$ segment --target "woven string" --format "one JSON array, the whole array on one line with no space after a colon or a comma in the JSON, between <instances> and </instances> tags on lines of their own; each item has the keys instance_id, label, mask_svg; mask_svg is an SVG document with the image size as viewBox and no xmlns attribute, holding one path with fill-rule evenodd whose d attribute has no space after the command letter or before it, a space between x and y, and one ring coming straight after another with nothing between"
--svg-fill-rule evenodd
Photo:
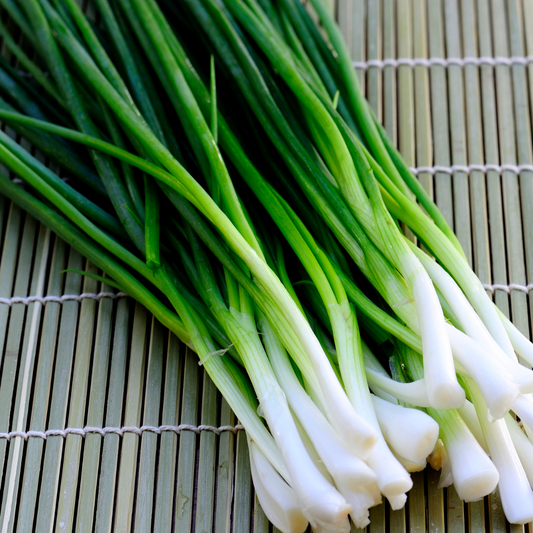
<instances>
[{"instance_id":1,"label":"woven string","mask_svg":"<svg viewBox=\"0 0 533 533\"><path fill-rule=\"evenodd\" d=\"M512 283L508 285L498 284L489 285L487 284L483 284L483 287L492 294L497 290L503 291L509 294L514 290L523 292L527 294L533 290L533 284L529 284L526 286L518 284Z\"/></svg>"},{"instance_id":2,"label":"woven string","mask_svg":"<svg viewBox=\"0 0 533 533\"><path fill-rule=\"evenodd\" d=\"M109 298L113 299L126 297L128 295L122 292L117 293L105 292L98 293L83 293L79 295L74 295L70 294L59 296L50 295L42 297L38 296L0 298L0 303L10 306L14 304L22 304L27 305L34 302L39 302L44 305L49 302L62 303L69 301L76 301L80 302L84 299L92 299L98 301L103 298Z\"/></svg>"},{"instance_id":3,"label":"woven string","mask_svg":"<svg viewBox=\"0 0 533 533\"><path fill-rule=\"evenodd\" d=\"M416 175L423 173L427 173L434 175L439 172L450 174L457 172L463 172L469 174L474 171L479 171L485 173L489 171L494 171L501 175L504 171L509 171L519 175L523 171L529 171L533 172L533 165L525 164L521 165L505 164L501 165L489 164L484 165L476 164L472 164L467 166L463 165L454 165L449 167L443 166L419 167L409 169Z\"/></svg>"},{"instance_id":4,"label":"woven string","mask_svg":"<svg viewBox=\"0 0 533 533\"><path fill-rule=\"evenodd\" d=\"M529 56L521 57L517 56L509 57L494 57L482 56L484 57L444 58L435 57L429 58L404 58L392 59L392 58L381 60L375 59L364 61L355 61L352 63L354 67L366 70L371 67L382 69L386 67L391 67L408 66L413 68L417 66L421 66L430 67L434 65L439 65L444 67L451 66L455 66L464 67L470 65L478 66L487 65L491 66L504 65L508 66L517 65L527 66L528 64L533 63L533 56Z\"/></svg>"},{"instance_id":5,"label":"woven string","mask_svg":"<svg viewBox=\"0 0 533 533\"><path fill-rule=\"evenodd\" d=\"M45 440L51 436L59 436L65 438L69 435L76 435L84 437L88 434L98 434L103 437L108 434L116 434L122 437L126 433L133 433L140 436L144 433L153 433L159 435L165 432L172 432L178 435L185 431L190 431L199 434L206 431L219 435L224 432L236 433L245 428L241 425L216 427L207 425L194 426L194 425L183 424L178 426L167 425L155 426L144 425L140 427L133 426L117 427L103 427L103 428L88 426L81 428L52 429L44 431L28 430L30 431L13 431L5 433L0 432L0 439L5 439L9 441L13 438L18 437L27 441L30 438L40 438Z\"/></svg>"},{"instance_id":6,"label":"woven string","mask_svg":"<svg viewBox=\"0 0 533 533\"><path fill-rule=\"evenodd\" d=\"M85 299L92 299L98 301L103 298L117 299L129 296L122 292L117 293L103 292L98 293L83 293L79 295L73 295L69 294L60 296L49 295L44 297L36 296L20 297L4 298L0 298L0 304L4 304L10 306L14 304L22 304L27 305L34 302L39 302L42 304L49 302L53 302L61 304L70 301L76 301L80 302ZM520 284L512 283L507 285L501 284L484 284L483 287L492 293L496 290L501 290L509 293L514 290L528 293L533 290L533 283L526 286Z\"/></svg>"}]
</instances>

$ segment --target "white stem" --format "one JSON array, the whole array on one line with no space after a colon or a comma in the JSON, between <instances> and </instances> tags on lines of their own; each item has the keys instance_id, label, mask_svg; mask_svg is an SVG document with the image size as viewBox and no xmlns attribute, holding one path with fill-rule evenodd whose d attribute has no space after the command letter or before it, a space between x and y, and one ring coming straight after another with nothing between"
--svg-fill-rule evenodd
<instances>
[{"instance_id":1,"label":"white stem","mask_svg":"<svg viewBox=\"0 0 533 533\"><path fill-rule=\"evenodd\" d=\"M254 258L254 268L260 267L262 276L258 276L258 283L266 293L272 294L308 355L323 393L330 421L349 446L356 446L362 448L371 447L375 439L375 434L370 426L364 425L351 404L318 340L307 321L277 277L268 267L265 262ZM256 253L252 249L249 259ZM268 282L268 286L264 283Z\"/></svg>"},{"instance_id":2,"label":"white stem","mask_svg":"<svg viewBox=\"0 0 533 533\"><path fill-rule=\"evenodd\" d=\"M379 388L403 402L416 406L423 407L430 407L430 402L427 393L427 387L425 378L407 383L396 382L392 379L370 369L366 368L367 378L370 386Z\"/></svg>"},{"instance_id":3,"label":"white stem","mask_svg":"<svg viewBox=\"0 0 533 533\"><path fill-rule=\"evenodd\" d=\"M481 422L490 451L492 459L497 468L500 475L499 489L503 508L506 518L510 523L523 524L533 521L533 492L506 425L503 420L497 420L492 423Z\"/></svg>"},{"instance_id":4,"label":"white stem","mask_svg":"<svg viewBox=\"0 0 533 533\"><path fill-rule=\"evenodd\" d=\"M363 341L361 341L365 367L365 371L369 368L382 375L385 377L390 379L389 375L378 360ZM396 397L388 393L376 386L369 385L372 391L375 395L393 404L397 405L398 401Z\"/></svg>"},{"instance_id":5,"label":"white stem","mask_svg":"<svg viewBox=\"0 0 533 533\"><path fill-rule=\"evenodd\" d=\"M531 399L531 395L519 395L511 408L514 413L519 416L522 422L529 427L533 427L533 400Z\"/></svg>"},{"instance_id":6,"label":"white stem","mask_svg":"<svg viewBox=\"0 0 533 533\"><path fill-rule=\"evenodd\" d=\"M389 497L388 499L389 503L392 510L398 510L404 507L407 500L407 495L405 494L397 494L399 495Z\"/></svg>"},{"instance_id":7,"label":"white stem","mask_svg":"<svg viewBox=\"0 0 533 533\"><path fill-rule=\"evenodd\" d=\"M343 519L350 512L350 507L341 495L322 476L311 460L304 447L288 408L285 395L280 387L272 389L259 400L264 415L273 436L280 449L291 478L292 486L296 493L304 514L311 523L321 522L328 523L335 523Z\"/></svg>"},{"instance_id":8,"label":"white stem","mask_svg":"<svg viewBox=\"0 0 533 533\"><path fill-rule=\"evenodd\" d=\"M514 324L495 306L495 308L516 353L528 363L530 367L533 367L533 343L522 334Z\"/></svg>"},{"instance_id":9,"label":"white stem","mask_svg":"<svg viewBox=\"0 0 533 533\"><path fill-rule=\"evenodd\" d=\"M371 444L363 447L360 443L356 448L349 446L359 457L366 459L379 436L379 428L374 425L371 419L374 415L370 399L370 393L367 383L362 354L360 350L360 339L358 326L350 301L346 300L340 304L328 304L328 314L331 322L339 366L347 395L358 416L373 430L374 438ZM337 428L339 434L343 437L343 432Z\"/></svg>"},{"instance_id":10,"label":"white stem","mask_svg":"<svg viewBox=\"0 0 533 533\"><path fill-rule=\"evenodd\" d=\"M361 486L349 491L347 490L340 489L343 495L352 507L352 510L350 516L355 526L361 529L366 527L370 523L369 514L369 509L377 504L374 492L367 487L369 486ZM379 496L379 502L381 502L381 497L378 488L377 492Z\"/></svg>"},{"instance_id":11,"label":"white stem","mask_svg":"<svg viewBox=\"0 0 533 533\"><path fill-rule=\"evenodd\" d=\"M296 416L292 416L303 444L313 463L326 480L332 485L335 484L334 480L321 459L313 445L308 435Z\"/></svg>"},{"instance_id":12,"label":"white stem","mask_svg":"<svg viewBox=\"0 0 533 533\"><path fill-rule=\"evenodd\" d=\"M377 440L367 459L368 464L377 476L377 483L382 493L388 498L407 492L412 486L412 480L406 471L400 464L389 449L381 432L374 409L364 370L364 362L356 318L350 303L346 301L336 305L330 305L328 310L332 321L332 325L335 335L336 346L339 359L339 364L346 391L354 407L374 429L377 436ZM345 343L340 342L344 339Z\"/></svg>"},{"instance_id":13,"label":"white stem","mask_svg":"<svg viewBox=\"0 0 533 533\"><path fill-rule=\"evenodd\" d=\"M296 377L283 347L277 338L273 330L266 320L260 319L260 326L263 332L263 339L266 350L277 378L286 395L290 405L329 472L335 481L336 485L351 488L370 483L376 481L376 476L368 466L348 448L307 394Z\"/></svg>"},{"instance_id":14,"label":"white stem","mask_svg":"<svg viewBox=\"0 0 533 533\"><path fill-rule=\"evenodd\" d=\"M413 483L411 478L405 469L394 456L386 443L382 435L372 450L367 462L377 476L377 483L381 492L389 501L392 506L396 496L403 495L412 488ZM393 507L394 510L400 507Z\"/></svg>"},{"instance_id":15,"label":"white stem","mask_svg":"<svg viewBox=\"0 0 533 533\"><path fill-rule=\"evenodd\" d=\"M254 442L248 437L248 442L250 457L250 463L254 488L262 508L270 522L283 533L302 533L307 529L308 523L300 508L299 503L293 490L279 475L271 464Z\"/></svg>"},{"instance_id":16,"label":"white stem","mask_svg":"<svg viewBox=\"0 0 533 533\"><path fill-rule=\"evenodd\" d=\"M530 392L533 387L533 373L518 363L515 354L507 354L494 339L481 319L477 314L463 292L452 277L435 261L417 247L410 243L411 248L420 260L431 278L450 306L466 334L484 348L487 359L504 361L507 370L519 385L522 393ZM533 345L509 322L515 336L520 343L529 345L531 349L531 361L533 361ZM450 339L452 350L455 354L453 339Z\"/></svg>"},{"instance_id":17,"label":"white stem","mask_svg":"<svg viewBox=\"0 0 533 533\"><path fill-rule=\"evenodd\" d=\"M247 313L239 313L232 309L231 314L234 319L226 322L230 339L234 342L244 362L258 396L260 410L266 421L280 451L289 474L291 485L296 494L304 514L310 523L325 522L336 523L346 517L351 508L340 494L320 473L307 453L290 412L286 397L278 383L258 335L253 317Z\"/></svg>"},{"instance_id":18,"label":"white stem","mask_svg":"<svg viewBox=\"0 0 533 533\"><path fill-rule=\"evenodd\" d=\"M525 472L531 487L533 487L533 444L521 428L515 419L511 415L507 415L504 419L513 443Z\"/></svg>"},{"instance_id":19,"label":"white stem","mask_svg":"<svg viewBox=\"0 0 533 533\"><path fill-rule=\"evenodd\" d=\"M474 405L469 401L467 400L463 406L457 410L469 429L483 449L488 455L489 452L488 447L480 424L477 415Z\"/></svg>"},{"instance_id":20,"label":"white stem","mask_svg":"<svg viewBox=\"0 0 533 533\"><path fill-rule=\"evenodd\" d=\"M502 364L495 358L486 358L486 351L475 341L452 326L447 324L447 330L452 346L454 356L478 386L484 398L492 417L498 419L503 417L508 411L520 393L520 389Z\"/></svg>"},{"instance_id":21,"label":"white stem","mask_svg":"<svg viewBox=\"0 0 533 533\"><path fill-rule=\"evenodd\" d=\"M481 394L473 383L468 383L469 388L488 447L493 461L499 473L500 478L499 487L503 510L509 522L523 524L533 521L533 493L521 462L515 448L505 421L497 420L490 422L482 416L485 406Z\"/></svg>"},{"instance_id":22,"label":"white stem","mask_svg":"<svg viewBox=\"0 0 533 533\"><path fill-rule=\"evenodd\" d=\"M432 452L438 439L439 427L435 421L423 411L392 404L373 395L372 399L377 418L385 440L396 454L412 463L425 464L427 456Z\"/></svg>"},{"instance_id":23,"label":"white stem","mask_svg":"<svg viewBox=\"0 0 533 533\"><path fill-rule=\"evenodd\" d=\"M423 353L424 376L431 406L437 409L451 409L459 407L464 403L465 393L457 381L450 343L446 334L444 316L431 280L419 262L414 258L420 267L421 272L417 269L406 276L406 281L411 288L417 309L419 321L419 331L421 336Z\"/></svg>"},{"instance_id":24,"label":"white stem","mask_svg":"<svg viewBox=\"0 0 533 533\"><path fill-rule=\"evenodd\" d=\"M498 470L483 450L462 419L456 414L456 424L452 427L443 428L442 435L451 469L454 486L460 498L466 501L476 501L491 493L496 488L499 479Z\"/></svg>"},{"instance_id":25,"label":"white stem","mask_svg":"<svg viewBox=\"0 0 533 533\"><path fill-rule=\"evenodd\" d=\"M493 338L485 325L453 278L434 260L419 248L409 241L408 241L412 250L421 262L432 280L448 303L453 311L462 327L468 336L477 341L480 345L506 359L510 358Z\"/></svg>"},{"instance_id":26,"label":"white stem","mask_svg":"<svg viewBox=\"0 0 533 533\"><path fill-rule=\"evenodd\" d=\"M422 462L413 462L407 459L400 456L395 453L395 457L406 470L407 472L412 473L420 472L424 470L428 462L424 459Z\"/></svg>"}]
</instances>

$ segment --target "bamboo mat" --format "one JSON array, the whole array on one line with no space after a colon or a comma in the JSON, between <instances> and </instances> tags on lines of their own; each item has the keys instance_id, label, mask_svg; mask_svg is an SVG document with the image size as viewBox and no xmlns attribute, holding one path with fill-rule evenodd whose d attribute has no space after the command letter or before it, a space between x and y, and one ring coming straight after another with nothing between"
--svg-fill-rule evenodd
<instances>
[{"instance_id":1,"label":"bamboo mat","mask_svg":"<svg viewBox=\"0 0 533 533\"><path fill-rule=\"evenodd\" d=\"M17 208L0 198L0 532L119 532L274 533L253 493L245 437L228 407L194 356L135 302L96 281L63 269L93 269L83 258ZM530 109L533 105L533 0L328 0L350 45L355 67L374 110L456 232L478 275L501 308L528 337L532 326L529 305L533 279L533 152ZM506 525L497 492L479 503L463 504L452 489L437 490L439 474L430 469L414 476L415 483L404 510L392 512L386 504L372 509L369 532L494 532L533 533L533 526Z\"/></svg>"}]
</instances>

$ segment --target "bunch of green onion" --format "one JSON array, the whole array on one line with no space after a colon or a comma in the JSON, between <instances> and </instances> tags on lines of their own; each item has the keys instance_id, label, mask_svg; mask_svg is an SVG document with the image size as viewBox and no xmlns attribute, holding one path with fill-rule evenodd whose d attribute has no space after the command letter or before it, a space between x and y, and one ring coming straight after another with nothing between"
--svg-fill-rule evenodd
<instances>
[{"instance_id":1,"label":"bunch of green onion","mask_svg":"<svg viewBox=\"0 0 533 533\"><path fill-rule=\"evenodd\" d=\"M376 121L363 96L339 30L320 0L310 0L321 26L317 26L299 0L124 0L94 0L95 20L88 20L74 0L0 0L16 31L13 35L0 24L3 40L31 81L2 60L0 67L0 119L64 169L70 180L64 181L0 131L0 160L23 184L0 175L0 190L91 260L106 276L105 281L138 300L197 353L200 361L247 430L255 490L269 520L283 532L322 531L350 531L349 516L358 528L368 524L369 509L386 498L394 510L403 506L412 483L409 472L423 470L429 457L443 465L442 486L453 483L461 499L479 500L499 486L505 514L512 523L533 522L533 345L497 310L469 266L455 235ZM402 235L402 224L423 243L424 251ZM15 44L21 31L24 47Z\"/></svg>"}]
</instances>

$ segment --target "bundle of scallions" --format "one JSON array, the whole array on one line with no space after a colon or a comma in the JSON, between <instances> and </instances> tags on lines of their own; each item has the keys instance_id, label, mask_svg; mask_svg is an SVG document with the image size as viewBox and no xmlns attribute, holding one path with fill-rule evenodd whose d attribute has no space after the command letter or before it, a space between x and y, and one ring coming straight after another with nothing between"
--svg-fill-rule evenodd
<instances>
[{"instance_id":1,"label":"bundle of scallions","mask_svg":"<svg viewBox=\"0 0 533 533\"><path fill-rule=\"evenodd\" d=\"M106 281L142 303L195 352L247 431L255 491L270 521L283 532L322 531L350 531L349 516L359 528L368 524L369 509L386 498L394 510L403 506L412 483L409 472L423 470L428 460L442 469L441 485L454 484L461 499L479 500L499 487L505 514L512 523L533 522L533 345L497 310L469 266L453 232L376 121L363 96L339 30L321 0L310 0L318 26L298 0L93 0L91 21L73 0L1 0L14 32L0 25L3 40L27 76L0 61L0 119L63 168L64 181L0 131L0 160L12 173L0 176L0 190L76 248L105 273ZM418 249L401 230L408 227L424 247ZM23 49L13 36L23 34Z\"/></svg>"}]
</instances>

